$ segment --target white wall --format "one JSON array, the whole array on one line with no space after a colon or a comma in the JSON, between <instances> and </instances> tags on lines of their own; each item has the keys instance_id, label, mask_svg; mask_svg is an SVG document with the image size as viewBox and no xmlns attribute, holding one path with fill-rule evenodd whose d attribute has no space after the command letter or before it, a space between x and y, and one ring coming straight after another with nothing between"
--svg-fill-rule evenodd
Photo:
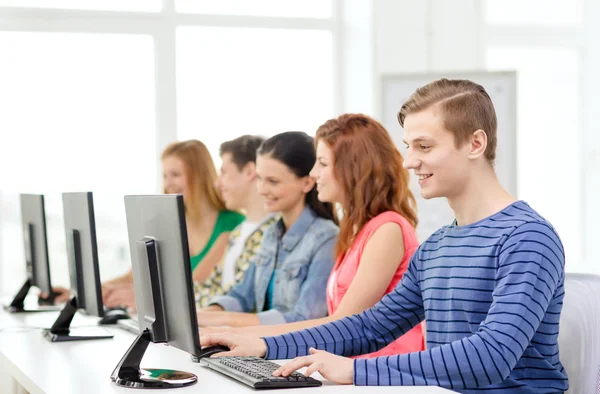
<instances>
[{"instance_id":1,"label":"white wall","mask_svg":"<svg viewBox=\"0 0 600 394\"><path fill-rule=\"evenodd\" d=\"M481 14L479 0L455 0L451 1L439 0L416 1L412 0L375 0L373 14L375 71L374 76L374 84L375 106L372 111L379 118L381 107L379 102L381 77L384 73L417 73L443 71L461 71L483 69L483 59L481 39Z\"/></svg>"},{"instance_id":2,"label":"white wall","mask_svg":"<svg viewBox=\"0 0 600 394\"><path fill-rule=\"evenodd\" d=\"M360 0L345 0L344 4L342 28L343 90L343 112L361 112L380 117L380 87L382 75L386 73L418 73L438 71L452 71L481 70L484 66L484 51L482 39L482 14L480 2L476 0L375 0L368 2Z\"/></svg>"},{"instance_id":3,"label":"white wall","mask_svg":"<svg viewBox=\"0 0 600 394\"><path fill-rule=\"evenodd\" d=\"M600 37L600 25L598 21L600 14L600 2L593 0L588 0L585 4L584 22L585 26L584 31L585 37L583 53L583 117L583 127L584 131L582 144L583 148L583 159L584 214L584 248L586 264L586 270L600 274L600 249L597 245L600 234L598 223L600 218L600 118L597 113L600 108L600 48L598 44Z\"/></svg>"}]
</instances>

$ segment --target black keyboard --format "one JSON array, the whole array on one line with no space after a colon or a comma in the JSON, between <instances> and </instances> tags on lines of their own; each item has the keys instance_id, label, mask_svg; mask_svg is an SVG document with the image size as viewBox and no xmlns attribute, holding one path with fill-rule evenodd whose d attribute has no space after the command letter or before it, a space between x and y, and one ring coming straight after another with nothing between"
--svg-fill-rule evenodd
<instances>
[{"instance_id":1,"label":"black keyboard","mask_svg":"<svg viewBox=\"0 0 600 394\"><path fill-rule=\"evenodd\" d=\"M256 357L227 357L209 358L201 358L200 362L212 369L239 381L256 389L292 388L301 387L314 387L321 386L322 382L311 377L307 377L302 374L295 372L286 377L278 377L272 376L273 372L281 366L279 364Z\"/></svg>"},{"instance_id":2,"label":"black keyboard","mask_svg":"<svg viewBox=\"0 0 600 394\"><path fill-rule=\"evenodd\" d=\"M132 333L136 335L140 334L139 324L137 320L133 318L129 318L131 319L125 319L119 320L117 321L116 326Z\"/></svg>"}]
</instances>

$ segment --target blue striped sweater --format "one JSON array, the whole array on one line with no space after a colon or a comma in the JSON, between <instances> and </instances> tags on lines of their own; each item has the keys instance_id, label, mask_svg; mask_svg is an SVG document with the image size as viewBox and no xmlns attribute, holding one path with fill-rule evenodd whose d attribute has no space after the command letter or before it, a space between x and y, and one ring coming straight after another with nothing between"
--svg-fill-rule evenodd
<instances>
[{"instance_id":1,"label":"blue striped sweater","mask_svg":"<svg viewBox=\"0 0 600 394\"><path fill-rule=\"evenodd\" d=\"M427 325L427 351L354 361L354 385L435 385L466 393L558 393L568 389L567 373L560 362L557 339L559 319L564 295L564 253L560 239L551 225L524 202L517 201L496 214L470 225L442 227L418 248L399 286L373 307L359 314L317 327L274 337L266 337L267 350L266 359L285 359L307 354L310 346L344 356L353 356L373 352L382 348L425 319Z\"/></svg>"}]
</instances>

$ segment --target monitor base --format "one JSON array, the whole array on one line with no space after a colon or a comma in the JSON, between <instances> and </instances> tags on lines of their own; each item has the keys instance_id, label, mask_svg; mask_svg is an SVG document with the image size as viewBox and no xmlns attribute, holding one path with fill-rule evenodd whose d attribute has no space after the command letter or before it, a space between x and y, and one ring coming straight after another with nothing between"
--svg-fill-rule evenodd
<instances>
[{"instance_id":1,"label":"monitor base","mask_svg":"<svg viewBox=\"0 0 600 394\"><path fill-rule=\"evenodd\" d=\"M116 378L115 383L119 386L134 388L158 389L162 388L166 389L184 387L197 383L197 376L191 373L182 371L163 369L140 369L140 375L137 377Z\"/></svg>"},{"instance_id":2,"label":"monitor base","mask_svg":"<svg viewBox=\"0 0 600 394\"><path fill-rule=\"evenodd\" d=\"M46 298L38 298L37 304L29 303L26 305L25 301L32 285L31 279L27 279L17 294L9 305L5 305L4 309L10 313L46 312L61 310L62 307L54 305L55 294L51 294Z\"/></svg>"},{"instance_id":3,"label":"monitor base","mask_svg":"<svg viewBox=\"0 0 600 394\"><path fill-rule=\"evenodd\" d=\"M10 305L4 305L4 310L10 313L25 313L48 312L53 312L61 310L61 306L51 305L36 305L32 304L31 306L26 306L18 307Z\"/></svg>"},{"instance_id":4,"label":"monitor base","mask_svg":"<svg viewBox=\"0 0 600 394\"><path fill-rule=\"evenodd\" d=\"M140 368L140 363L151 340L150 330L146 329L138 335L111 375L111 378L118 386L130 388L151 389L164 389L185 387L197 383L197 376L189 372L165 369L158 369Z\"/></svg>"},{"instance_id":5,"label":"monitor base","mask_svg":"<svg viewBox=\"0 0 600 394\"><path fill-rule=\"evenodd\" d=\"M68 333L53 333L51 329L46 329L43 331L43 335L48 341L53 342L66 342L84 340L109 339L115 336L106 330L101 328L91 327L81 327L79 328L70 328Z\"/></svg>"}]
</instances>

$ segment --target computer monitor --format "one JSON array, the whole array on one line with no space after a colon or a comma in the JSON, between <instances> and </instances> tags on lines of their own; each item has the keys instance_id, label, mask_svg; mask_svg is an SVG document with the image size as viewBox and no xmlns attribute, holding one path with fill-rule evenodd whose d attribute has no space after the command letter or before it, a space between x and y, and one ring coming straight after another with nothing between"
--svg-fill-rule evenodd
<instances>
[{"instance_id":1,"label":"computer monitor","mask_svg":"<svg viewBox=\"0 0 600 394\"><path fill-rule=\"evenodd\" d=\"M25 282L10 304L4 308L11 312L31 312L54 311L60 308L54 305L54 295L51 284L48 248L44 199L44 195L26 194L21 194L20 199L22 222L23 239L24 243L26 268L27 277ZM25 300L29 291L32 286L36 286L43 292L48 295L47 298L39 298L37 304L33 305L25 305Z\"/></svg>"},{"instance_id":2,"label":"computer monitor","mask_svg":"<svg viewBox=\"0 0 600 394\"><path fill-rule=\"evenodd\" d=\"M58 342L79 340L112 338L114 336L106 330L99 327L71 328L70 324L76 312L80 310L90 315L101 317L104 315L100 280L93 200L92 192L83 192L81 193L63 193L62 197L68 262L71 286L70 291L71 299L65 306L51 328L44 330L44 337L53 342Z\"/></svg>"},{"instance_id":3,"label":"computer monitor","mask_svg":"<svg viewBox=\"0 0 600 394\"><path fill-rule=\"evenodd\" d=\"M182 195L155 195L151 196L125 196L126 215L134 282L134 286L140 333L111 375L111 379L121 386L139 388L171 388L188 386L197 383L197 377L192 373L163 369L140 369L140 364L149 343L165 343L191 354L200 354L200 347L187 236L185 213Z\"/></svg>"}]
</instances>

